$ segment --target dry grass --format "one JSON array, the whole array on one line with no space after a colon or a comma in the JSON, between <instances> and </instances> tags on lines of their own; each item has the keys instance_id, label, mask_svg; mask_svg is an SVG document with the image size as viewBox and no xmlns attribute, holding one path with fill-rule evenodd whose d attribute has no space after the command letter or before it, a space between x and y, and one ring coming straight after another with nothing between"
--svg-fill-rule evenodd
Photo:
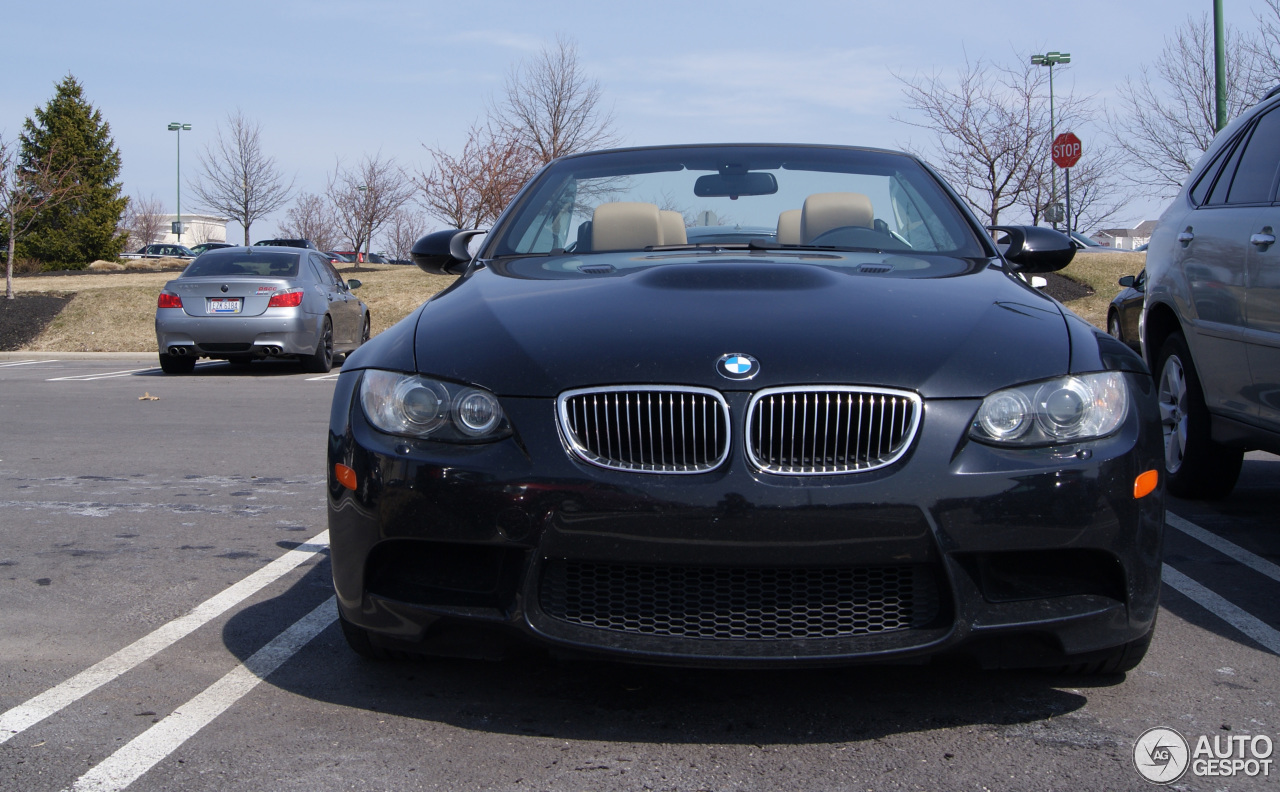
<instances>
[{"instance_id":1,"label":"dry grass","mask_svg":"<svg viewBox=\"0 0 1280 792\"><path fill-rule=\"evenodd\" d=\"M1105 329L1107 310L1110 302L1121 289L1117 282L1123 275L1136 275L1144 268L1146 255L1142 253L1078 253L1071 263L1060 274L1094 289L1095 294L1066 303L1074 312L1097 327Z\"/></svg>"},{"instance_id":2,"label":"dry grass","mask_svg":"<svg viewBox=\"0 0 1280 792\"><path fill-rule=\"evenodd\" d=\"M164 284L178 276L176 272L141 272L128 271L102 274L20 278L14 280L15 292L22 293L74 294L73 298L46 330L25 349L31 351L78 351L123 352L153 351L156 345L154 326L156 299ZM401 319L432 295L452 283L453 277L427 275L414 267L386 266L345 275L363 281L356 294L368 304L373 321L372 332L377 334ZM165 259L141 260L159 267Z\"/></svg>"},{"instance_id":3,"label":"dry grass","mask_svg":"<svg viewBox=\"0 0 1280 792\"><path fill-rule=\"evenodd\" d=\"M152 351L155 345L154 318L156 296L166 282L178 276L175 272L147 272L131 270L104 274L19 278L13 282L18 293L71 293L75 295L57 318L27 349L31 351ZM403 318L428 298L454 281L453 277L426 275L415 267L393 266L371 266L344 276L363 281L356 294L368 304L373 320L372 330L375 335ZM1116 281L1125 274L1137 274L1145 264L1145 254L1086 253L1078 255L1061 274L1092 287L1096 294L1067 303L1071 309L1097 326L1104 328L1107 306L1120 288ZM164 266L165 260L135 260L138 269Z\"/></svg>"}]
</instances>

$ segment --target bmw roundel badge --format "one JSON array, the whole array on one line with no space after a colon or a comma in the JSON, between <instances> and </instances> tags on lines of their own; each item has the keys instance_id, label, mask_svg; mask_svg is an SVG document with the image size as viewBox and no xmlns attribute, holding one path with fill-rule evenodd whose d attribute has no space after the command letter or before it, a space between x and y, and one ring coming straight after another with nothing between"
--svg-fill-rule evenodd
<instances>
[{"instance_id":1,"label":"bmw roundel badge","mask_svg":"<svg viewBox=\"0 0 1280 792\"><path fill-rule=\"evenodd\" d=\"M760 363L753 357L743 353L729 353L720 357L716 364L716 370L723 377L733 380L748 380L753 378L760 372Z\"/></svg>"}]
</instances>

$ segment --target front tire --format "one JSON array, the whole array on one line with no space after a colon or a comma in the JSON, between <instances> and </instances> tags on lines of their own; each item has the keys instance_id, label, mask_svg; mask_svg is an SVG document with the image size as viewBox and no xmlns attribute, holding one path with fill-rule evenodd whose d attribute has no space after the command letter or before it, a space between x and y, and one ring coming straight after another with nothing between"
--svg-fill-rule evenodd
<instances>
[{"instance_id":1,"label":"front tire","mask_svg":"<svg viewBox=\"0 0 1280 792\"><path fill-rule=\"evenodd\" d=\"M1124 341L1120 321L1117 313L1113 311L1109 313L1107 323L1108 333L1118 340Z\"/></svg>"},{"instance_id":2,"label":"front tire","mask_svg":"<svg viewBox=\"0 0 1280 792\"><path fill-rule=\"evenodd\" d=\"M1234 487L1241 468L1243 453L1242 449L1226 447L1212 440L1210 416L1199 380L1185 340L1181 333L1174 333L1165 340L1156 361L1159 406L1164 438L1166 479L1169 493L1178 497L1193 499L1218 499L1227 496Z\"/></svg>"},{"instance_id":3,"label":"front tire","mask_svg":"<svg viewBox=\"0 0 1280 792\"><path fill-rule=\"evenodd\" d=\"M196 359L194 356L176 356L163 353L159 353L159 361L160 367L165 374L189 374L195 369Z\"/></svg>"},{"instance_id":4,"label":"front tire","mask_svg":"<svg viewBox=\"0 0 1280 792\"><path fill-rule=\"evenodd\" d=\"M317 373L328 373L332 368L334 356L334 345L332 323L330 317L326 316L323 321L321 333L314 353L304 359L304 367L308 372Z\"/></svg>"}]
</instances>

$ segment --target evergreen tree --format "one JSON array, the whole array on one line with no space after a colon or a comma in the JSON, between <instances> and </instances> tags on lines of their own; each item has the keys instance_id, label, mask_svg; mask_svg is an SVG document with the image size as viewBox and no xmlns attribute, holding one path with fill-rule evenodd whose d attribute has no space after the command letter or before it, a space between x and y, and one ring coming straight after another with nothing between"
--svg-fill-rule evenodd
<instances>
[{"instance_id":1,"label":"evergreen tree","mask_svg":"<svg viewBox=\"0 0 1280 792\"><path fill-rule=\"evenodd\" d=\"M34 220L29 233L20 242L19 258L29 257L41 261L46 268L82 268L95 259L116 259L125 244L126 236L116 229L129 199L121 195L122 185L117 181L122 159L102 115L85 100L81 84L69 74L56 88L55 95L43 108L35 108L35 118L26 120L21 138L20 166L30 170L40 163L49 163L56 169L71 168L75 184L67 200L54 207L46 209Z\"/></svg>"}]
</instances>

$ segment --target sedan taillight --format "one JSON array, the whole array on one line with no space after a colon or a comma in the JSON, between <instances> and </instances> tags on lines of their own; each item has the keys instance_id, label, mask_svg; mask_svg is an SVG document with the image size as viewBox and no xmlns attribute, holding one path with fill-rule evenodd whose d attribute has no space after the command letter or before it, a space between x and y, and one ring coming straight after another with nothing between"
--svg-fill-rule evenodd
<instances>
[{"instance_id":1,"label":"sedan taillight","mask_svg":"<svg viewBox=\"0 0 1280 792\"><path fill-rule=\"evenodd\" d=\"M157 304L158 308L182 308L182 302L180 297L176 294L166 291L162 291L159 296Z\"/></svg>"},{"instance_id":2,"label":"sedan taillight","mask_svg":"<svg viewBox=\"0 0 1280 792\"><path fill-rule=\"evenodd\" d=\"M291 290L278 292L271 297L267 307L296 307L301 304L303 297L303 289L293 289Z\"/></svg>"}]
</instances>

